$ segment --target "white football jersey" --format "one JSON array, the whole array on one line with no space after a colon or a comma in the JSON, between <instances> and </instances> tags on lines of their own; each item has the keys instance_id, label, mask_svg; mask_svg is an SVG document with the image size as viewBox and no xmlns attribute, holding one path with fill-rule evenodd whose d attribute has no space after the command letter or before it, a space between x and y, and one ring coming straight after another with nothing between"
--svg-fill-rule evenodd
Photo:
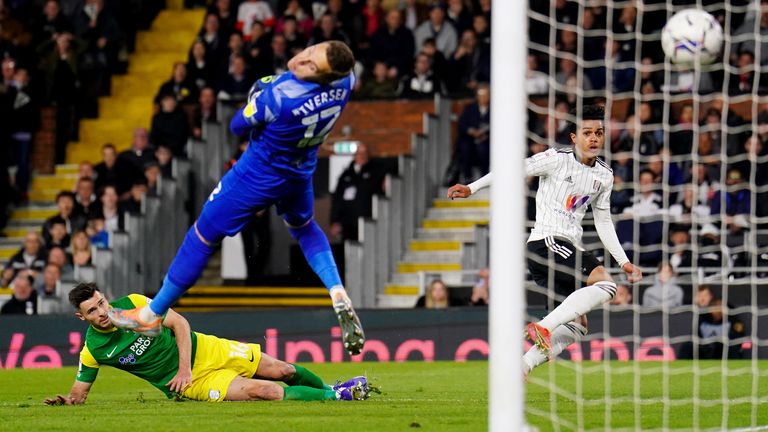
<instances>
[{"instance_id":1,"label":"white football jersey","mask_svg":"<svg viewBox=\"0 0 768 432\"><path fill-rule=\"evenodd\" d=\"M566 239L580 248L583 231L581 224L588 205L602 209L610 209L610 197L613 185L613 172L604 161L598 158L593 166L585 165L578 161L572 149L557 149L553 148L526 158L526 175L540 177L539 187L536 196L536 221L528 241L537 241L549 236L558 236Z\"/></svg>"}]
</instances>

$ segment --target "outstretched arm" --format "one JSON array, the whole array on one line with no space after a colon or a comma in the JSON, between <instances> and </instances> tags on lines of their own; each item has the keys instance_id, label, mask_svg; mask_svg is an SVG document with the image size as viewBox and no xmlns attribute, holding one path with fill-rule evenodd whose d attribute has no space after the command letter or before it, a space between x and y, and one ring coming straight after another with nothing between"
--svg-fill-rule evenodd
<instances>
[{"instance_id":1,"label":"outstretched arm","mask_svg":"<svg viewBox=\"0 0 768 432\"><path fill-rule=\"evenodd\" d=\"M44 402L47 405L67 405L84 404L93 383L90 383L75 381L70 391L68 396L58 395L54 397L45 399Z\"/></svg>"},{"instance_id":2,"label":"outstretched arm","mask_svg":"<svg viewBox=\"0 0 768 432\"><path fill-rule=\"evenodd\" d=\"M468 185L457 184L449 188L446 196L451 199L458 198L466 198L475 193L479 190L487 187L491 184L492 178L492 173L488 173L487 175Z\"/></svg>"},{"instance_id":3,"label":"outstretched arm","mask_svg":"<svg viewBox=\"0 0 768 432\"><path fill-rule=\"evenodd\" d=\"M230 129L233 134L237 136L241 136L245 134L251 130L254 126L247 120L244 114L244 110L246 110L250 104L250 103L239 110L232 119L230 123Z\"/></svg>"},{"instance_id":4,"label":"outstretched arm","mask_svg":"<svg viewBox=\"0 0 768 432\"><path fill-rule=\"evenodd\" d=\"M192 382L191 357L191 328L187 320L182 316L171 309L170 308L162 325L169 328L174 332L179 354L178 361L179 365L177 373L167 384L170 390L181 394Z\"/></svg>"},{"instance_id":5,"label":"outstretched arm","mask_svg":"<svg viewBox=\"0 0 768 432\"><path fill-rule=\"evenodd\" d=\"M611 217L610 208L599 208L593 205L593 213L596 229L599 237L605 247L610 253L627 276L629 281L634 284L642 279L642 274L640 270L630 262L618 239Z\"/></svg>"}]
</instances>

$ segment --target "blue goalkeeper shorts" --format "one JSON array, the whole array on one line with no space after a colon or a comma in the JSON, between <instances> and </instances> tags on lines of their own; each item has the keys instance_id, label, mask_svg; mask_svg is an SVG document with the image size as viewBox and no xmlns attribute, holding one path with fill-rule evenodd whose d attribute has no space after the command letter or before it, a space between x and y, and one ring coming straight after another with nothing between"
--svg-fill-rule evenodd
<instances>
[{"instance_id":1,"label":"blue goalkeeper shorts","mask_svg":"<svg viewBox=\"0 0 768 432\"><path fill-rule=\"evenodd\" d=\"M241 161L225 174L208 198L197 221L198 232L209 242L217 243L227 236L232 236L241 231L255 213L274 205L281 216L290 226L302 226L313 217L314 195L312 178L293 178L280 175L268 166L242 163Z\"/></svg>"}]
</instances>

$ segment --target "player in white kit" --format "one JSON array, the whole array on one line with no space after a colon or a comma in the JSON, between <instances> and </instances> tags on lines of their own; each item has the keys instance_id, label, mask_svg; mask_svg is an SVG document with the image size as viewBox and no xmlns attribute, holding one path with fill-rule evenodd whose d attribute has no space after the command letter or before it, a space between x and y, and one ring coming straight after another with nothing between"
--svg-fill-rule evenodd
<instances>
[{"instance_id":1,"label":"player in white kit","mask_svg":"<svg viewBox=\"0 0 768 432\"><path fill-rule=\"evenodd\" d=\"M606 162L598 157L605 143L604 110L601 106L584 106L578 124L571 124L571 137L573 149L550 149L527 158L525 162L526 176L539 176L540 182L536 197L536 222L527 242L529 270L538 285L547 287L553 278L556 292L568 297L538 323L529 323L526 334L535 344L524 356L524 371L526 375L534 368L563 351L567 346L580 340L587 332L586 313L613 298L616 292L616 284L604 267L592 254L581 247L582 228L581 223L588 205L592 206L596 230L602 242L632 283L643 279L640 270L629 261L617 237L610 213L610 197L613 185L613 174ZM465 198L491 184L492 172L469 185L455 185L448 189L448 198Z\"/></svg>"}]
</instances>

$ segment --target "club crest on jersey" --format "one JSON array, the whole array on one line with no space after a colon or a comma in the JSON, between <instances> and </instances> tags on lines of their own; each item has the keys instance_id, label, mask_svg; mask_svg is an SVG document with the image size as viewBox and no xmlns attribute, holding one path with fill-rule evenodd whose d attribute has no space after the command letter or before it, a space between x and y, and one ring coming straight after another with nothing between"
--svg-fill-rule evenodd
<instances>
[{"instance_id":1,"label":"club crest on jersey","mask_svg":"<svg viewBox=\"0 0 768 432\"><path fill-rule=\"evenodd\" d=\"M573 212L586 203L589 199L589 195L582 196L580 195L569 195L566 200L566 204L565 206L568 211Z\"/></svg>"}]
</instances>

